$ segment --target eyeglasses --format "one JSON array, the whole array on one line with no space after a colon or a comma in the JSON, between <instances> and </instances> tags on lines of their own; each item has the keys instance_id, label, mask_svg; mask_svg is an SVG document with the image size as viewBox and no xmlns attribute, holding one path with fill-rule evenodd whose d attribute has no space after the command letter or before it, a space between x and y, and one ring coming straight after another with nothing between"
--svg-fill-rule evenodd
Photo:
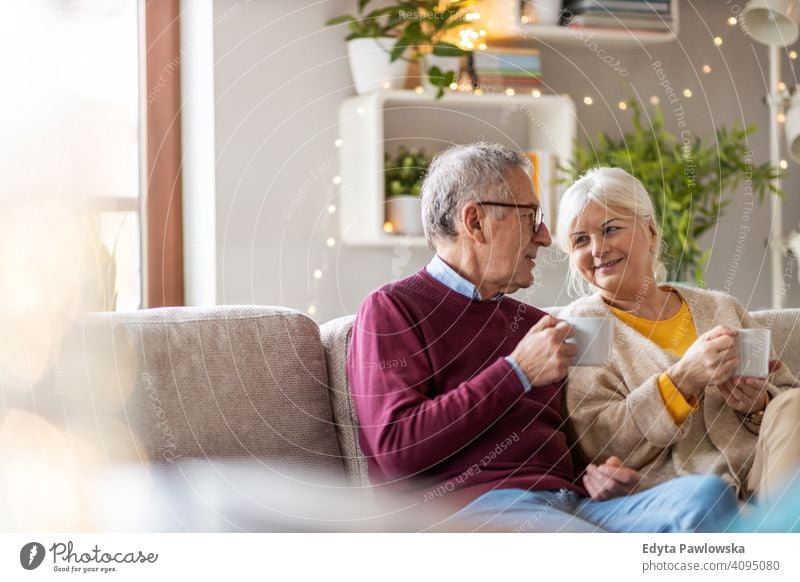
<instances>
[{"instance_id":1,"label":"eyeglasses","mask_svg":"<svg viewBox=\"0 0 800 582\"><path fill-rule=\"evenodd\" d=\"M520 209L527 209L534 210L533 214L528 215L532 231L534 234L538 234L543 223L543 211L540 206L531 204L529 205L486 201L478 201L478 204L492 206L506 207Z\"/></svg>"}]
</instances>

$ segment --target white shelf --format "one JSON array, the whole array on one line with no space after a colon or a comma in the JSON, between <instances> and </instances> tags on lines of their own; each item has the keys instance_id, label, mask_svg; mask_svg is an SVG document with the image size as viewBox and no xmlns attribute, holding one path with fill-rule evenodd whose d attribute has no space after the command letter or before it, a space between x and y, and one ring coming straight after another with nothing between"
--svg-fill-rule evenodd
<instances>
[{"instance_id":1,"label":"white shelf","mask_svg":"<svg viewBox=\"0 0 800 582\"><path fill-rule=\"evenodd\" d=\"M426 148L427 154L433 154L453 144L462 144L482 140L502 143L521 151L533 150L551 152L564 162L571 157L576 125L575 107L571 99L563 95L520 95L508 96L504 94L480 95L449 93L439 101L429 93L419 94L413 91L388 91L348 98L341 104L339 117L341 186L340 205L341 242L353 246L390 247L427 247L424 238L383 233L385 217L384 172L384 151L395 152L399 146Z\"/></svg>"},{"instance_id":2,"label":"white shelf","mask_svg":"<svg viewBox=\"0 0 800 582\"><path fill-rule=\"evenodd\" d=\"M554 25L522 24L519 0L484 0L480 5L482 20L488 22L488 38L490 42L520 46L539 43L551 44L555 46L584 46L594 41L601 48L626 48L670 42L676 40L679 32L679 0L672 1L673 27L668 31L654 31L618 28L570 27Z\"/></svg>"}]
</instances>

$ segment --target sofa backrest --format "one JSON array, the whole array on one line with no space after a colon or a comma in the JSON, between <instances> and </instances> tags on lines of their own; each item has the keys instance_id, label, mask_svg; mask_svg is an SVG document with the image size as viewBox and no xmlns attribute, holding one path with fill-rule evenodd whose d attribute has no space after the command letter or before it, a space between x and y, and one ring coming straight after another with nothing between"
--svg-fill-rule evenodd
<instances>
[{"instance_id":1,"label":"sofa backrest","mask_svg":"<svg viewBox=\"0 0 800 582\"><path fill-rule=\"evenodd\" d=\"M316 323L300 312L280 307L228 306L203 308L164 308L125 313L93 314L91 321L96 333L106 334L107 342L114 345L115 359L123 360L126 352L132 352L136 362L134 385L118 413L133 430L150 460L165 462L181 457L235 457L261 459L308 474L344 477L344 468L336 439L328 390L326 360Z\"/></svg>"},{"instance_id":2,"label":"sofa backrest","mask_svg":"<svg viewBox=\"0 0 800 582\"><path fill-rule=\"evenodd\" d=\"M800 377L800 309L776 309L757 311L750 313L758 325L771 330L771 337L773 346L782 362L787 365L796 377Z\"/></svg>"},{"instance_id":3,"label":"sofa backrest","mask_svg":"<svg viewBox=\"0 0 800 582\"><path fill-rule=\"evenodd\" d=\"M328 376L330 384L330 395L338 443L340 447L346 471L351 482L366 488L370 488L367 461L359 445L358 424L346 374L346 360L355 316L350 315L327 322L320 327L321 338L325 349L328 366Z\"/></svg>"}]
</instances>

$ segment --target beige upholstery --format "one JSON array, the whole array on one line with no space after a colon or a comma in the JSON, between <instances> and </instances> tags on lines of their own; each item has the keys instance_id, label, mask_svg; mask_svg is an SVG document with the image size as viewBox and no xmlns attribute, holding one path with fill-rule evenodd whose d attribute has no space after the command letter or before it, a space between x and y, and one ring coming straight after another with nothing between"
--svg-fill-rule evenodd
<instances>
[{"instance_id":1,"label":"beige upholstery","mask_svg":"<svg viewBox=\"0 0 800 582\"><path fill-rule=\"evenodd\" d=\"M344 476L359 487L368 488L367 463L359 446L357 422L347 381L345 364L354 316L347 316L323 324L320 328L304 314L286 308L229 306L206 308L167 308L120 314L97 314L90 317L101 335L91 340L104 346L102 359L114 361L114 375L125 369L126 351L132 352L132 362L127 368L135 371L134 385L103 404L94 390L91 401L80 404L106 410L117 409L116 416L132 427L149 458L158 461L197 457L253 457L270 460L302 472ZM800 373L800 309L756 312L752 314L759 324L772 329L774 347L793 372Z\"/></svg>"},{"instance_id":2,"label":"beige upholstery","mask_svg":"<svg viewBox=\"0 0 800 582\"><path fill-rule=\"evenodd\" d=\"M320 331L328 362L328 375L330 382L330 395L338 443L341 449L347 474L354 483L364 486L369 486L367 462L358 442L358 424L347 379L345 364L353 324L355 317L351 315L333 320L322 325Z\"/></svg>"},{"instance_id":3,"label":"beige upholstery","mask_svg":"<svg viewBox=\"0 0 800 582\"><path fill-rule=\"evenodd\" d=\"M773 345L779 357L789 368L795 376L800 376L800 309L783 309L781 310L764 310L750 313L757 323L761 326L772 330L771 336Z\"/></svg>"},{"instance_id":4,"label":"beige upholstery","mask_svg":"<svg viewBox=\"0 0 800 582\"><path fill-rule=\"evenodd\" d=\"M95 314L91 320L111 325L95 326L107 330L109 343L113 339L119 353L133 346L137 364L135 385L121 413L138 437L151 460L169 462L178 457L224 457L265 458L288 469L295 469L306 474L345 475L332 420L325 358L316 324L303 314L283 307L166 308L119 314ZM128 338L127 346L119 340L121 329Z\"/></svg>"}]
</instances>

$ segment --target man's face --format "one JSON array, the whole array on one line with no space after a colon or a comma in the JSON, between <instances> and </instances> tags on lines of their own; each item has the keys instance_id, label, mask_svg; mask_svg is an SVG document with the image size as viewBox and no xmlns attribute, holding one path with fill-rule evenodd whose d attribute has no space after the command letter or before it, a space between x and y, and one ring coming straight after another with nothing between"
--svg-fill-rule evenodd
<instances>
[{"instance_id":1,"label":"man's face","mask_svg":"<svg viewBox=\"0 0 800 582\"><path fill-rule=\"evenodd\" d=\"M533 271L538 250L551 244L550 234L545 224L541 225L538 233L534 233L532 227L534 210L527 209L504 208L504 218L497 219L487 212L488 245L483 254L484 266L484 284L479 286L482 298L487 298L497 292L512 293L522 288L529 288L534 282ZM505 178L513 196L513 203L524 205L539 205L539 201L534 191L531 178L521 169L515 166L507 172Z\"/></svg>"}]
</instances>

